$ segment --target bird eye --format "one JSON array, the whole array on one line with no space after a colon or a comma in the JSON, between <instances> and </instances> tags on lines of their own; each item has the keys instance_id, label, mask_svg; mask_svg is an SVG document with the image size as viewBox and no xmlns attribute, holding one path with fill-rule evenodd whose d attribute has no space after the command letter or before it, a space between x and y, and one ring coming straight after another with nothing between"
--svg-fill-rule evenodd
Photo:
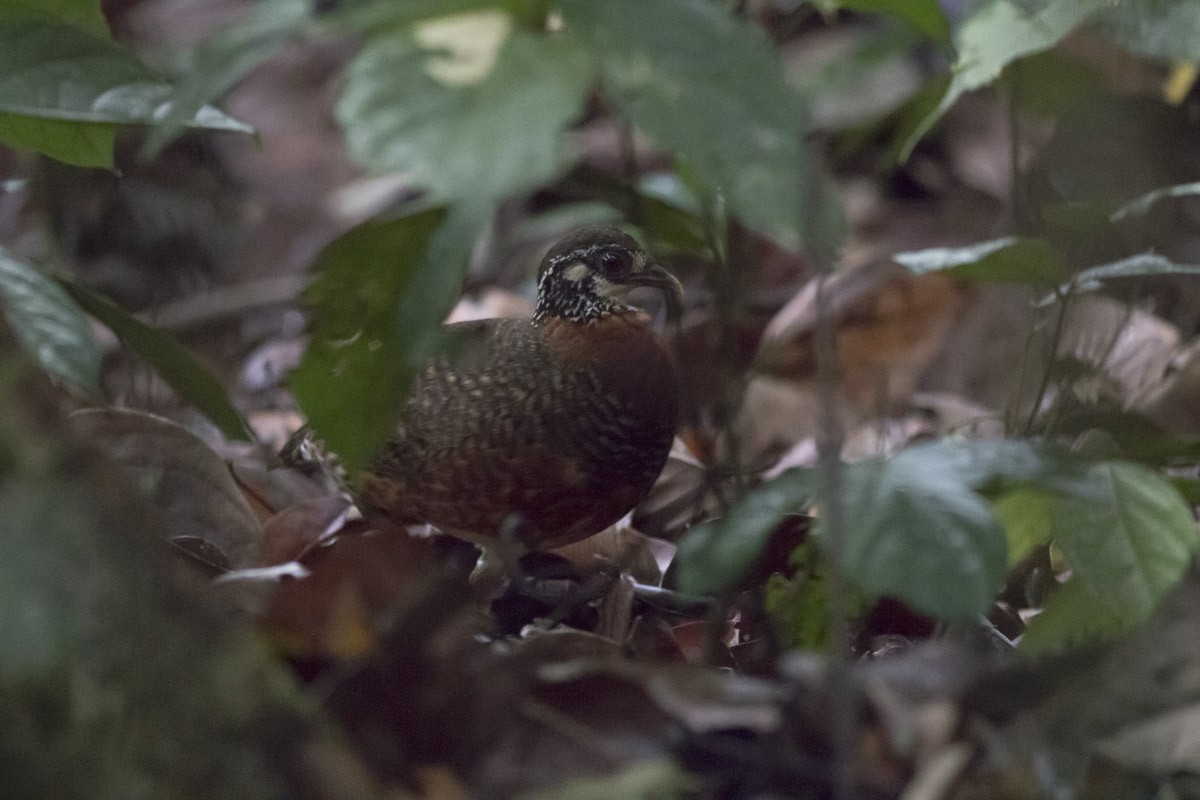
<instances>
[{"instance_id":1,"label":"bird eye","mask_svg":"<svg viewBox=\"0 0 1200 800\"><path fill-rule=\"evenodd\" d=\"M616 249L605 249L598 254L596 263L601 272L609 276L616 276L626 272L632 267L632 257L627 251Z\"/></svg>"}]
</instances>

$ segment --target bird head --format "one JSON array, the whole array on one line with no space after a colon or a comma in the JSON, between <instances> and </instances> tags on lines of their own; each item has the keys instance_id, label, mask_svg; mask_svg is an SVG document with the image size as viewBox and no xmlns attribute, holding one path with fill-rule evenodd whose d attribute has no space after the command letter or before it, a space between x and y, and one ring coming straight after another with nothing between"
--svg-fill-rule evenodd
<instances>
[{"instance_id":1,"label":"bird head","mask_svg":"<svg viewBox=\"0 0 1200 800\"><path fill-rule=\"evenodd\" d=\"M644 286L658 289L664 293L669 321L677 320L681 312L683 291L679 281L654 261L632 237L613 227L605 226L588 226L576 230L556 243L544 257L539 273L537 309L534 318L535 324L552 317L583 323L593 322L611 314L633 309L624 299L631 289Z\"/></svg>"}]
</instances>

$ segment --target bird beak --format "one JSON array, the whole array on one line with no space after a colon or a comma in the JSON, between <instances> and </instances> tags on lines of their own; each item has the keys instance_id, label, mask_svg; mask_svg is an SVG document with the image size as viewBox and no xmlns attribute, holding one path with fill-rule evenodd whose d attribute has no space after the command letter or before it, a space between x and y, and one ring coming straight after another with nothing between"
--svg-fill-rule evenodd
<instances>
[{"instance_id":1,"label":"bird beak","mask_svg":"<svg viewBox=\"0 0 1200 800\"><path fill-rule=\"evenodd\" d=\"M668 322L674 323L678 321L682 315L683 299L683 288L681 284L674 276L661 266L657 264L652 264L643 271L630 276L626 281L628 285L650 287L662 291L666 306Z\"/></svg>"}]
</instances>

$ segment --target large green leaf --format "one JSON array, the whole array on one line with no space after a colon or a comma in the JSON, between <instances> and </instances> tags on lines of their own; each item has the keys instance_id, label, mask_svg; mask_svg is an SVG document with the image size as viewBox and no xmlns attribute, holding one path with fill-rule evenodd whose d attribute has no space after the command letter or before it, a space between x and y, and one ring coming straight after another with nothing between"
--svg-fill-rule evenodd
<instances>
[{"instance_id":1,"label":"large green leaf","mask_svg":"<svg viewBox=\"0 0 1200 800\"><path fill-rule=\"evenodd\" d=\"M1190 508L1172 484L1154 472L1128 462L1112 461L1089 465L1083 480L1067 491L1020 488L1004 495L997 503L997 511L1006 525L1012 564L1036 547L1052 542L1064 552L1073 569L1073 577L1053 594L1042 612L1031 623L1021 645L1023 649L1040 654L1063 649L1083 641L1111 637L1143 621L1183 573L1200 544Z\"/></svg>"},{"instance_id":2,"label":"large green leaf","mask_svg":"<svg viewBox=\"0 0 1200 800\"><path fill-rule=\"evenodd\" d=\"M946 620L972 619L988 610L1006 571L1005 531L988 503L963 477L950 453L935 445L909 449L890 461L855 464L845 469L842 497L844 531L840 551L840 565L849 579L871 596L893 595L920 611ZM827 525L819 524L818 532L824 545L829 543Z\"/></svg>"},{"instance_id":3,"label":"large green leaf","mask_svg":"<svg viewBox=\"0 0 1200 800\"><path fill-rule=\"evenodd\" d=\"M40 680L67 659L78 638L79 618L64 600L70 595L50 581L50 568L54 566L53 555L29 536L35 530L39 536L58 535L61 530L84 529L89 523L88 508L62 487L10 489L7 484L0 491L0 509L5 515L8 532L1 546L6 580L0 586L0 608L6 609L5 646L0 649L0 678L4 681ZM46 529L48 521L56 527Z\"/></svg>"},{"instance_id":4,"label":"large green leaf","mask_svg":"<svg viewBox=\"0 0 1200 800\"><path fill-rule=\"evenodd\" d=\"M1030 621L1019 643L1020 650L1030 656L1042 656L1065 651L1072 647L1114 638L1129 628L1121 617L1097 602L1093 591L1089 590L1079 578L1072 578L1052 593L1040 613Z\"/></svg>"},{"instance_id":5,"label":"large green leaf","mask_svg":"<svg viewBox=\"0 0 1200 800\"><path fill-rule=\"evenodd\" d=\"M787 515L799 512L811 497L815 472L804 470L792 470L746 494L722 518L699 525L692 529L680 543L678 555L678 585L683 592L698 594L722 594L736 585L755 562L771 534Z\"/></svg>"},{"instance_id":6,"label":"large green leaf","mask_svg":"<svg viewBox=\"0 0 1200 800\"><path fill-rule=\"evenodd\" d=\"M99 0L0 0L0 16L10 15L17 16L50 18L104 38L108 38L109 28Z\"/></svg>"},{"instance_id":7,"label":"large green leaf","mask_svg":"<svg viewBox=\"0 0 1200 800\"><path fill-rule=\"evenodd\" d=\"M170 110L151 131L143 147L143 153L151 158L183 131L191 120L209 103L219 98L250 72L283 49L309 19L311 8L310 0L264 0L255 5L244 18L207 39L195 51L185 72Z\"/></svg>"},{"instance_id":8,"label":"large green leaf","mask_svg":"<svg viewBox=\"0 0 1200 800\"><path fill-rule=\"evenodd\" d=\"M1142 466L1123 462L1107 462L1091 467L1091 478L1102 493L1101 499L1062 498L1051 516L1053 541L1063 550L1074 571L1074 576L1091 595L1095 603L1129 625L1144 620L1182 575L1200 543L1191 510L1167 480Z\"/></svg>"},{"instance_id":9,"label":"large green leaf","mask_svg":"<svg viewBox=\"0 0 1200 800\"><path fill-rule=\"evenodd\" d=\"M35 268L14 258L0 248L0 297L8 325L24 348L40 367L57 380L66 382L94 396L100 395L100 354L92 334L90 322L69 295L54 281Z\"/></svg>"},{"instance_id":10,"label":"large green leaf","mask_svg":"<svg viewBox=\"0 0 1200 800\"><path fill-rule=\"evenodd\" d=\"M721 190L730 210L750 226L769 235L787 247L797 247L805 226L801 192L807 169L801 144L805 123L799 99L785 82L780 60L759 31L727 11L722 4L699 0L608 0L564 0L560 4L569 34L598 59L605 91L622 114L665 149L681 156L710 191Z\"/></svg>"},{"instance_id":11,"label":"large green leaf","mask_svg":"<svg viewBox=\"0 0 1200 800\"><path fill-rule=\"evenodd\" d=\"M59 283L82 308L112 330L125 347L142 358L166 383L204 414L227 438L247 441L251 438L245 422L233 405L221 383L171 334L143 323L107 298L74 282L60 279Z\"/></svg>"},{"instance_id":12,"label":"large green leaf","mask_svg":"<svg viewBox=\"0 0 1200 800\"><path fill-rule=\"evenodd\" d=\"M958 54L951 83L939 106L912 135L904 148L903 157L907 157L916 143L962 95L996 80L1007 65L1020 58L1050 49L1077 27L1110 5L1109 0L1054 0L1039 4L1028 10L1015 0L994 0L983 6L958 29L956 39Z\"/></svg>"},{"instance_id":13,"label":"large green leaf","mask_svg":"<svg viewBox=\"0 0 1200 800\"><path fill-rule=\"evenodd\" d=\"M844 536L841 546L841 565L848 578L869 595L893 595L923 612L945 619L970 619L988 609L1006 571L1008 555L1004 528L987 497L1008 487L1034 486L1047 491L1082 497L1095 496L1085 466L1056 450L1030 441L964 441L946 440L907 449L889 461L847 465L842 495ZM823 524L828 515L818 518L818 535L829 541Z\"/></svg>"},{"instance_id":14,"label":"large green leaf","mask_svg":"<svg viewBox=\"0 0 1200 800\"><path fill-rule=\"evenodd\" d=\"M0 9L0 142L30 148L78 164L111 166L110 130L105 126L116 123L149 123L169 113L173 89L105 34L94 29L76 27L47 14L30 12L26 4L1 4ZM203 107L189 119L189 125L246 132L252 129L210 107ZM49 121L39 129L32 127L31 119ZM88 123L91 127L80 130L68 123Z\"/></svg>"},{"instance_id":15,"label":"large green leaf","mask_svg":"<svg viewBox=\"0 0 1200 800\"><path fill-rule=\"evenodd\" d=\"M1125 0L1119 3L1112 3L1098 21L1104 30L1127 49L1139 55L1155 59L1193 61L1200 57L1200 3L1196 0Z\"/></svg>"},{"instance_id":16,"label":"large green leaf","mask_svg":"<svg viewBox=\"0 0 1200 800\"><path fill-rule=\"evenodd\" d=\"M12 147L35 151L73 166L112 168L116 125L109 123L95 123L49 119L10 113L0 113L0 141Z\"/></svg>"},{"instance_id":17,"label":"large green leaf","mask_svg":"<svg viewBox=\"0 0 1200 800\"><path fill-rule=\"evenodd\" d=\"M938 248L895 254L893 259L914 273L943 272L954 278L984 282L1017 283L1045 287L1054 286L1065 277L1066 269L1060 254L1048 241L1035 238L1008 237L959 248Z\"/></svg>"},{"instance_id":18,"label":"large green leaf","mask_svg":"<svg viewBox=\"0 0 1200 800\"><path fill-rule=\"evenodd\" d=\"M352 32L357 34L370 35L397 29L433 18L499 8L522 14L528 13L538 0L388 0L384 3L373 0L357 0L353 2L342 2L321 14L319 20L323 28L340 33Z\"/></svg>"},{"instance_id":19,"label":"large green leaf","mask_svg":"<svg viewBox=\"0 0 1200 800\"><path fill-rule=\"evenodd\" d=\"M824 11L834 11L839 9L895 16L925 36L947 47L951 44L950 25L937 0L816 0L816 4Z\"/></svg>"},{"instance_id":20,"label":"large green leaf","mask_svg":"<svg viewBox=\"0 0 1200 800\"><path fill-rule=\"evenodd\" d=\"M365 465L396 427L410 382L423 362L434 354L440 342L440 325L457 299L471 247L484 218L480 207L454 208L451 212L435 209L392 220L366 222L334 241L319 257L317 278L308 295L316 317L309 348L298 368L291 375L290 384L309 422L352 474Z\"/></svg>"},{"instance_id":21,"label":"large green leaf","mask_svg":"<svg viewBox=\"0 0 1200 800\"><path fill-rule=\"evenodd\" d=\"M559 37L523 30L509 14L496 9L431 20L371 39L349 68L345 91L336 109L353 155L373 171L405 171L415 184L428 188L438 201L455 202L470 198L495 200L534 186L555 175L564 162L562 131L581 113L591 73L588 59Z\"/></svg>"},{"instance_id":22,"label":"large green leaf","mask_svg":"<svg viewBox=\"0 0 1200 800\"><path fill-rule=\"evenodd\" d=\"M994 508L1005 529L1008 548L1008 566L1014 566L1035 550L1049 543L1051 535L1050 520L1055 508L1056 499L1053 494L1036 488L1020 487L1003 494L994 501Z\"/></svg>"}]
</instances>

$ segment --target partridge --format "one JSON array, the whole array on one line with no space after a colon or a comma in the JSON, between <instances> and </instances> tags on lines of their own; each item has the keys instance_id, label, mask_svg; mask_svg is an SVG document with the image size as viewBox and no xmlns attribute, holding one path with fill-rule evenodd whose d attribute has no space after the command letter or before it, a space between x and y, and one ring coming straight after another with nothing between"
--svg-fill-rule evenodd
<instances>
[{"instance_id":1,"label":"partridge","mask_svg":"<svg viewBox=\"0 0 1200 800\"><path fill-rule=\"evenodd\" d=\"M413 388L397 431L361 477L360 498L367 514L381 514L397 524L430 523L443 532L484 545L510 539L529 549L551 548L583 539L615 523L647 495L666 460L677 425L680 387L673 360L646 315L624 300L633 287L652 287L664 291L669 317L678 317L683 288L628 235L612 227L584 227L560 240L545 256L539 269L537 307L532 319L494 319L448 325L451 357L427 364Z\"/></svg>"}]
</instances>

